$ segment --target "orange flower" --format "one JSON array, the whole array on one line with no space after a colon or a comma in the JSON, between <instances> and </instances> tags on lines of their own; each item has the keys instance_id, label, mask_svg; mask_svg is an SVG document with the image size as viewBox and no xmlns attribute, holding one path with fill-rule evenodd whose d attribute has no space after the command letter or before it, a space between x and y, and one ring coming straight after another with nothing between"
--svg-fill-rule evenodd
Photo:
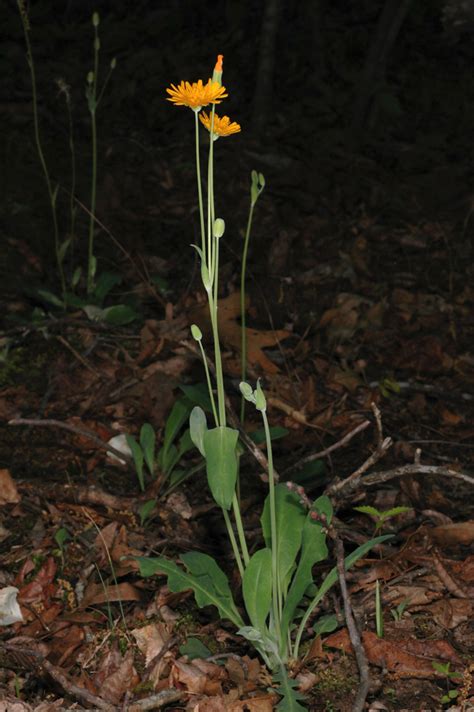
<instances>
[{"instance_id":1,"label":"orange flower","mask_svg":"<svg viewBox=\"0 0 474 712\"><path fill-rule=\"evenodd\" d=\"M214 114L213 136L214 140L220 136L227 136L241 131L241 128L239 124L235 122L231 122L228 116L219 117L217 114ZM199 116L201 123L206 127L208 131L211 131L211 127L212 117L205 112L202 112Z\"/></svg>"},{"instance_id":2,"label":"orange flower","mask_svg":"<svg viewBox=\"0 0 474 712\"><path fill-rule=\"evenodd\" d=\"M202 80L192 83L182 81L177 87L171 83L171 88L165 89L170 96L166 99L177 105L187 106L197 112L204 106L211 104L217 104L227 97L226 89L218 83L209 79L207 84L203 84Z\"/></svg>"}]
</instances>

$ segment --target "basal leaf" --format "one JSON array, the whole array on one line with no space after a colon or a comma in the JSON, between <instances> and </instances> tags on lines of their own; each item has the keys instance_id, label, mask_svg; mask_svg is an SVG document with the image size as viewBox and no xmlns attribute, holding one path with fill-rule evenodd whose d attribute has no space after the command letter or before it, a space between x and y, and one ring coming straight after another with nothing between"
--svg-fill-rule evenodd
<instances>
[{"instance_id":1,"label":"basal leaf","mask_svg":"<svg viewBox=\"0 0 474 712\"><path fill-rule=\"evenodd\" d=\"M217 504L228 511L231 506L235 491L238 469L238 462L236 452L236 448L238 437L238 430L224 426L219 426L205 432L203 439L208 483L213 497Z\"/></svg>"},{"instance_id":2,"label":"basal leaf","mask_svg":"<svg viewBox=\"0 0 474 712\"><path fill-rule=\"evenodd\" d=\"M245 570L242 583L242 589L246 610L253 626L263 633L266 629L266 621L270 610L272 595L271 549L265 548L254 553L249 562Z\"/></svg>"},{"instance_id":3,"label":"basal leaf","mask_svg":"<svg viewBox=\"0 0 474 712\"><path fill-rule=\"evenodd\" d=\"M145 423L142 427L140 433L140 444L142 448L145 461L149 470L151 475L153 476L155 464L154 460L155 454L155 444L156 436L153 428L150 423Z\"/></svg>"}]
</instances>

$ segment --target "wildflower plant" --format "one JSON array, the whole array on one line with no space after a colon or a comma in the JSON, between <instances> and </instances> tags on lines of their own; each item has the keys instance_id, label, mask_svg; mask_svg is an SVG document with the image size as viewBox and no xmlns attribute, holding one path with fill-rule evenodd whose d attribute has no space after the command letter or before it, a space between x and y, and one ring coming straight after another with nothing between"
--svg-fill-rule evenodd
<instances>
[{"instance_id":1,"label":"wildflower plant","mask_svg":"<svg viewBox=\"0 0 474 712\"><path fill-rule=\"evenodd\" d=\"M212 77L206 82L183 82L168 89L168 100L176 105L191 108L195 117L196 165L201 232L201 245L193 245L201 261L201 279L208 298L214 353L215 389L208 364L200 328L195 324L191 326L191 332L201 351L209 392L213 422L209 428L204 410L196 405L190 415L190 434L193 442L205 460L208 485L214 500L221 510L234 556L240 575L245 613L237 606L226 575L213 558L201 552L187 552L179 556L182 566L164 557L138 559L142 576L166 573L170 590L174 592L192 589L198 606L214 605L222 618L230 620L259 653L274 676L275 685L281 697L277 709L284 712L303 710L302 699L288 673L288 664L298 658L302 636L319 603L338 579L336 566L331 570L319 587L314 585L312 570L314 565L328 557L326 539L331 527L333 511L330 499L323 495L312 503L301 488L277 482L274 473L270 430L266 412L266 398L259 381L253 389L243 378L240 388L243 399L254 406L262 418L268 459L268 491L261 517L263 546L250 555L237 494L239 461L238 450L239 430L228 426L217 312L220 243L226 230L224 220L216 216L214 194L214 144L219 138L233 135L241 130L240 125L215 112L215 106L228 96L222 82L222 55L219 55ZM209 133L206 211L204 205L200 166L199 132L201 124ZM265 184L263 176L253 171L252 176L250 213L245 240L243 265L245 263L254 206ZM381 536L364 543L345 558L347 569L375 545L388 537ZM335 618L312 623L314 631L326 631L335 628ZM201 111L210 105L208 112Z\"/></svg>"}]
</instances>

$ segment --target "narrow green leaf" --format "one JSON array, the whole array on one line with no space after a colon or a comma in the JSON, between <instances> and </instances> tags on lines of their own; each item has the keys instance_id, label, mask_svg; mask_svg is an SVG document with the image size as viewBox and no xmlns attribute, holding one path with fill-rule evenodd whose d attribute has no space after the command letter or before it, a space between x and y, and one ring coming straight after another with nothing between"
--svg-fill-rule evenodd
<instances>
[{"instance_id":1,"label":"narrow green leaf","mask_svg":"<svg viewBox=\"0 0 474 712\"><path fill-rule=\"evenodd\" d=\"M263 633L266 631L266 622L270 609L272 597L271 551L267 547L254 553L251 558L245 570L242 582L242 589L246 610L253 626Z\"/></svg>"},{"instance_id":2,"label":"narrow green leaf","mask_svg":"<svg viewBox=\"0 0 474 712\"><path fill-rule=\"evenodd\" d=\"M61 264L63 262L65 257L67 253L67 251L71 243L71 239L70 237L65 240L62 243L59 248L58 253L58 260Z\"/></svg>"},{"instance_id":3,"label":"narrow green leaf","mask_svg":"<svg viewBox=\"0 0 474 712\"><path fill-rule=\"evenodd\" d=\"M155 464L154 460L155 456L155 445L156 437L152 424L146 423L142 427L140 433L140 444L142 448L145 462L152 477L154 473Z\"/></svg>"},{"instance_id":4,"label":"narrow green leaf","mask_svg":"<svg viewBox=\"0 0 474 712\"><path fill-rule=\"evenodd\" d=\"M219 426L206 431L203 438L203 443L206 461L207 479L213 498L219 506L227 510L231 508L234 495L238 471L238 462L236 452L238 430L223 426Z\"/></svg>"},{"instance_id":5,"label":"narrow green leaf","mask_svg":"<svg viewBox=\"0 0 474 712\"><path fill-rule=\"evenodd\" d=\"M191 409L189 401L185 398L180 397L176 400L170 413L166 421L164 436L163 449L166 453L166 451L174 441L189 415Z\"/></svg>"},{"instance_id":6,"label":"narrow green leaf","mask_svg":"<svg viewBox=\"0 0 474 712\"><path fill-rule=\"evenodd\" d=\"M173 592L178 592L190 589L194 592L196 603L201 608L208 605L214 605L218 610L221 617L230 620L238 629L244 625L243 621L234 603L227 578L224 573L212 558L205 554L198 552L190 552L182 555L181 558L188 571L179 568L177 564L162 557L156 558L150 558L138 557L141 575L147 577L158 573L167 574L169 589Z\"/></svg>"},{"instance_id":7,"label":"narrow green leaf","mask_svg":"<svg viewBox=\"0 0 474 712\"><path fill-rule=\"evenodd\" d=\"M145 488L144 481L143 466L144 458L142 449L133 436L126 434L126 441L132 453L133 458L140 487L143 492Z\"/></svg>"}]
</instances>

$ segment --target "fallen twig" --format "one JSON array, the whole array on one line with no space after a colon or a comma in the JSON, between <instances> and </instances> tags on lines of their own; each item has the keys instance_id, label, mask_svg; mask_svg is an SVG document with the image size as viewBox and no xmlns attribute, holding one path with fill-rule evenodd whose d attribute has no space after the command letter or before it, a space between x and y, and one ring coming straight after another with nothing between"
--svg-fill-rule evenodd
<instances>
[{"instance_id":1,"label":"fallen twig","mask_svg":"<svg viewBox=\"0 0 474 712\"><path fill-rule=\"evenodd\" d=\"M324 450L311 454L299 460L281 473L285 476L291 473L299 470L309 463L321 458L325 457L336 450L346 446L354 436L365 430L370 424L370 420L365 420L352 430L345 435L338 441Z\"/></svg>"},{"instance_id":2,"label":"fallen twig","mask_svg":"<svg viewBox=\"0 0 474 712\"><path fill-rule=\"evenodd\" d=\"M359 671L360 681L358 690L352 708L352 712L362 712L364 708L370 684L369 668L366 656L353 614L352 607L348 590L345 573L344 550L342 541L336 534L335 541L335 549L337 561L337 567L344 608L346 623L348 630L350 639L355 655Z\"/></svg>"}]
</instances>

